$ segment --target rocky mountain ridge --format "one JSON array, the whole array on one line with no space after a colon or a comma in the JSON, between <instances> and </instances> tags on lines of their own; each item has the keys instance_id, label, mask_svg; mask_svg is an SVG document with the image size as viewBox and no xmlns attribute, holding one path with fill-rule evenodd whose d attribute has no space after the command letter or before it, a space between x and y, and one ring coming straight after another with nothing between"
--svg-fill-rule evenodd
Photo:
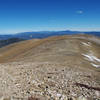
<instances>
[{"instance_id":1,"label":"rocky mountain ridge","mask_svg":"<svg viewBox=\"0 0 100 100\"><path fill-rule=\"evenodd\" d=\"M90 35L86 35L82 34L84 35L68 35L52 37L44 39L38 40L30 40L24 41L10 45L7 46L0 49L0 91L1 89L0 96L1 100L10 99L16 100L20 99L37 100L100 100L100 47L100 38L95 37Z\"/></svg>"}]
</instances>

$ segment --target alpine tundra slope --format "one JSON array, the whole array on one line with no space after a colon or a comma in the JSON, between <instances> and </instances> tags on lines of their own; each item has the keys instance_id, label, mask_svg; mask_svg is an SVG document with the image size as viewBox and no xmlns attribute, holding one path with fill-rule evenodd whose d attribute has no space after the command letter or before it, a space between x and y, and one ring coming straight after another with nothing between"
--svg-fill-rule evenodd
<instances>
[{"instance_id":1,"label":"alpine tundra slope","mask_svg":"<svg viewBox=\"0 0 100 100\"><path fill-rule=\"evenodd\" d=\"M20 99L39 100L100 100L100 38L90 35L79 34L77 35L67 35L51 37L43 39L35 39L23 41L17 43L11 44L2 48L0 48L0 96L1 100L10 99L16 100Z\"/></svg>"}]
</instances>

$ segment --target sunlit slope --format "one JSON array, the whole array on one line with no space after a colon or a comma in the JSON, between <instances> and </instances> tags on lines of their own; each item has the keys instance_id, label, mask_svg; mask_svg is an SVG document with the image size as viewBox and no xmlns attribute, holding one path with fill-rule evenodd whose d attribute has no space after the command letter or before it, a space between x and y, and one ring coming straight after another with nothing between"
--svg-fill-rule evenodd
<instances>
[{"instance_id":1,"label":"sunlit slope","mask_svg":"<svg viewBox=\"0 0 100 100\"><path fill-rule=\"evenodd\" d=\"M31 49L34 42L39 41L39 39L34 39L32 40L28 40L17 43L12 44L2 48L0 48L0 62L4 62L9 61L17 57L18 56L19 56L23 53L27 52L27 50Z\"/></svg>"},{"instance_id":2,"label":"sunlit slope","mask_svg":"<svg viewBox=\"0 0 100 100\"><path fill-rule=\"evenodd\" d=\"M100 67L100 39L96 37L88 35L70 35L68 36L60 36L52 37L40 40L31 40L25 41L18 43L10 45L0 49L0 62L3 63L1 62L18 61L23 61L30 62L28 61L37 62L52 62L63 63L67 63L67 65L74 66L72 65L88 67L94 66L95 67Z\"/></svg>"}]
</instances>

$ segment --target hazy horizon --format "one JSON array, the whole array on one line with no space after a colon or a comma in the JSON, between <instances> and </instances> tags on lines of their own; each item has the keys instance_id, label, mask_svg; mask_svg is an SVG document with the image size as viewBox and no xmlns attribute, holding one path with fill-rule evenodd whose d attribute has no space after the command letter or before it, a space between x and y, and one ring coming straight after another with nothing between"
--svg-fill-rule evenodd
<instances>
[{"instance_id":1,"label":"hazy horizon","mask_svg":"<svg viewBox=\"0 0 100 100\"><path fill-rule=\"evenodd\" d=\"M64 30L79 31L100 31L100 25L99 21L100 19L100 5L99 7L100 1L98 0L0 0L0 34L10 34L23 32L40 31L60 31Z\"/></svg>"},{"instance_id":2,"label":"hazy horizon","mask_svg":"<svg viewBox=\"0 0 100 100\"><path fill-rule=\"evenodd\" d=\"M0 33L0 35L10 35L22 33L33 32L53 32L66 31L72 31L73 32L74 31L81 32L85 33L83 32L100 32L98 29L98 31L96 30L84 30L86 31L80 30L71 30L65 29L67 30L42 30L38 31L40 30L32 31L24 31L14 32L4 33Z\"/></svg>"}]
</instances>

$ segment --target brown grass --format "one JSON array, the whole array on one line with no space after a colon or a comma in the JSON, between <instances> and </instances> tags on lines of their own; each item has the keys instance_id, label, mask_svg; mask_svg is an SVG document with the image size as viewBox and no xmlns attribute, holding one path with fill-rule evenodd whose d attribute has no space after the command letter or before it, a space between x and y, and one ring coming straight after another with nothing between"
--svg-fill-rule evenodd
<instances>
[{"instance_id":1,"label":"brown grass","mask_svg":"<svg viewBox=\"0 0 100 100\"><path fill-rule=\"evenodd\" d=\"M0 49L0 63L2 63L12 61L16 61L16 59L23 58L29 53L29 51L42 44L49 42L57 41L58 40L71 39L72 38L73 40L73 37L77 36L81 36L79 35L75 35L71 36L73 35L69 35L67 36L59 36L51 37L44 39L36 41L33 40L35 39L20 42L18 43L12 44Z\"/></svg>"}]
</instances>

